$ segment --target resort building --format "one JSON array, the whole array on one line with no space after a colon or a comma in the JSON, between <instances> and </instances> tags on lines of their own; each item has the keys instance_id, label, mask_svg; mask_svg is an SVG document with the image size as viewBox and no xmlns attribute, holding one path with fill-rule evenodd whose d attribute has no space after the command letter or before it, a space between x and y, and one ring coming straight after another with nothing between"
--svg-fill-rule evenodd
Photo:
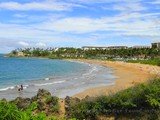
<instances>
[{"instance_id":1,"label":"resort building","mask_svg":"<svg viewBox=\"0 0 160 120\"><path fill-rule=\"evenodd\" d=\"M85 50L90 50L103 49L103 50L108 49L108 47L104 47L92 46L83 46L82 49Z\"/></svg>"},{"instance_id":2,"label":"resort building","mask_svg":"<svg viewBox=\"0 0 160 120\"><path fill-rule=\"evenodd\" d=\"M130 48L135 48L139 49L144 48L151 48L151 46L134 46Z\"/></svg>"},{"instance_id":3,"label":"resort building","mask_svg":"<svg viewBox=\"0 0 160 120\"><path fill-rule=\"evenodd\" d=\"M106 48L110 49L127 49L129 47L125 46L110 46Z\"/></svg>"},{"instance_id":4,"label":"resort building","mask_svg":"<svg viewBox=\"0 0 160 120\"><path fill-rule=\"evenodd\" d=\"M160 48L160 42L155 42L157 43L152 43L152 48Z\"/></svg>"},{"instance_id":5,"label":"resort building","mask_svg":"<svg viewBox=\"0 0 160 120\"><path fill-rule=\"evenodd\" d=\"M85 50L94 50L98 49L101 50L99 49L104 50L117 49L127 49L129 47L125 46L113 46L105 47L99 46L101 47L95 46L83 46L82 49Z\"/></svg>"}]
</instances>

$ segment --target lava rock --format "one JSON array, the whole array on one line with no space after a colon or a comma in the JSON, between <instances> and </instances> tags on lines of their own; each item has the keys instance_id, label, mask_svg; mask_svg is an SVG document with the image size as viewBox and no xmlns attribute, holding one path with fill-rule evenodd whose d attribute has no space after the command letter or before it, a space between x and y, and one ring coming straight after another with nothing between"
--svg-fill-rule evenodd
<instances>
[{"instance_id":1,"label":"lava rock","mask_svg":"<svg viewBox=\"0 0 160 120\"><path fill-rule=\"evenodd\" d=\"M11 102L13 103L20 109L24 109L28 108L28 107L31 103L31 99L29 98L25 98L17 97L16 99Z\"/></svg>"},{"instance_id":2,"label":"lava rock","mask_svg":"<svg viewBox=\"0 0 160 120\"><path fill-rule=\"evenodd\" d=\"M37 95L38 100L39 99L44 97L51 96L51 93L46 90L42 89L39 89Z\"/></svg>"}]
</instances>

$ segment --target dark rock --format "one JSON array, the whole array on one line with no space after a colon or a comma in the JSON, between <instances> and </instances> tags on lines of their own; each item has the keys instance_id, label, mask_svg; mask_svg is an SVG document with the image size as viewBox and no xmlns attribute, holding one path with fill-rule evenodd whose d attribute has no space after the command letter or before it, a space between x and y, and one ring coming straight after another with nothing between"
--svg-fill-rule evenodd
<instances>
[{"instance_id":1,"label":"dark rock","mask_svg":"<svg viewBox=\"0 0 160 120\"><path fill-rule=\"evenodd\" d=\"M72 104L76 104L80 102L80 99L78 98L74 98L67 96L65 99L65 105L68 106Z\"/></svg>"},{"instance_id":2,"label":"dark rock","mask_svg":"<svg viewBox=\"0 0 160 120\"><path fill-rule=\"evenodd\" d=\"M33 102L37 101L38 97L37 99L37 96L35 96L31 98L31 102Z\"/></svg>"},{"instance_id":3,"label":"dark rock","mask_svg":"<svg viewBox=\"0 0 160 120\"><path fill-rule=\"evenodd\" d=\"M28 107L31 103L31 99L29 98L25 98L17 97L16 99L12 101L13 104L14 102L15 106L16 104L19 109L24 109L28 108Z\"/></svg>"},{"instance_id":4,"label":"dark rock","mask_svg":"<svg viewBox=\"0 0 160 120\"><path fill-rule=\"evenodd\" d=\"M51 93L46 90L42 89L39 89L37 95L38 100L40 98L41 98L49 96L51 96Z\"/></svg>"},{"instance_id":5,"label":"dark rock","mask_svg":"<svg viewBox=\"0 0 160 120\"><path fill-rule=\"evenodd\" d=\"M50 104L54 105L58 104L59 98L54 96L49 96L48 98L47 96L45 103L46 101L46 104L50 105Z\"/></svg>"},{"instance_id":6,"label":"dark rock","mask_svg":"<svg viewBox=\"0 0 160 120\"><path fill-rule=\"evenodd\" d=\"M37 106L40 111L46 110L45 109L45 103L41 101L38 101L37 103L38 105Z\"/></svg>"},{"instance_id":7,"label":"dark rock","mask_svg":"<svg viewBox=\"0 0 160 120\"><path fill-rule=\"evenodd\" d=\"M77 103L81 101L79 98L74 98L75 103Z\"/></svg>"},{"instance_id":8,"label":"dark rock","mask_svg":"<svg viewBox=\"0 0 160 120\"><path fill-rule=\"evenodd\" d=\"M67 118L70 117L72 109L72 105L73 106L79 103L80 101L80 99L78 98L74 98L67 96L65 99L65 108L66 114L65 114Z\"/></svg>"},{"instance_id":9,"label":"dark rock","mask_svg":"<svg viewBox=\"0 0 160 120\"><path fill-rule=\"evenodd\" d=\"M85 98L85 99L89 99L90 97L88 94Z\"/></svg>"},{"instance_id":10,"label":"dark rock","mask_svg":"<svg viewBox=\"0 0 160 120\"><path fill-rule=\"evenodd\" d=\"M71 97L67 96L66 96L65 100L65 104L69 104L71 99L73 99Z\"/></svg>"}]
</instances>

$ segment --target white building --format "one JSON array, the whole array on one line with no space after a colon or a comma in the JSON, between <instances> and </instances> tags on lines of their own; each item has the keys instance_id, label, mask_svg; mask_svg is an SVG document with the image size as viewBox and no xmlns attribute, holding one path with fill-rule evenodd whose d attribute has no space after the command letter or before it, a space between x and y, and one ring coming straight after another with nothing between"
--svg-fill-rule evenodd
<instances>
[{"instance_id":1,"label":"white building","mask_svg":"<svg viewBox=\"0 0 160 120\"><path fill-rule=\"evenodd\" d=\"M134 46L131 48L138 48L136 49L145 48L151 48L151 46Z\"/></svg>"},{"instance_id":2,"label":"white building","mask_svg":"<svg viewBox=\"0 0 160 120\"><path fill-rule=\"evenodd\" d=\"M127 49L129 47L125 46L110 46L106 47L100 46L83 46L82 49L85 50L94 50L99 49L100 50L104 50L117 49Z\"/></svg>"},{"instance_id":3,"label":"white building","mask_svg":"<svg viewBox=\"0 0 160 120\"><path fill-rule=\"evenodd\" d=\"M156 43L152 43L152 48L160 48L160 42L154 42Z\"/></svg>"}]
</instances>

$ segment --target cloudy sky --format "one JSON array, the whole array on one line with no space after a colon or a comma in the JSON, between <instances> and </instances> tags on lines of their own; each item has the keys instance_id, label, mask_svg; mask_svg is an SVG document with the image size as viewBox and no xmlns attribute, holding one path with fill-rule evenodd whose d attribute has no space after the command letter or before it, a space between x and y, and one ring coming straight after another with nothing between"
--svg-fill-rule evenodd
<instances>
[{"instance_id":1,"label":"cloudy sky","mask_svg":"<svg viewBox=\"0 0 160 120\"><path fill-rule=\"evenodd\" d=\"M86 45L96 45L100 46L119 45L126 45L130 46L135 45L150 45L151 42L160 40L160 0L0 0L0 53L7 52L13 49L23 47L58 47L67 46L80 47Z\"/></svg>"}]
</instances>

